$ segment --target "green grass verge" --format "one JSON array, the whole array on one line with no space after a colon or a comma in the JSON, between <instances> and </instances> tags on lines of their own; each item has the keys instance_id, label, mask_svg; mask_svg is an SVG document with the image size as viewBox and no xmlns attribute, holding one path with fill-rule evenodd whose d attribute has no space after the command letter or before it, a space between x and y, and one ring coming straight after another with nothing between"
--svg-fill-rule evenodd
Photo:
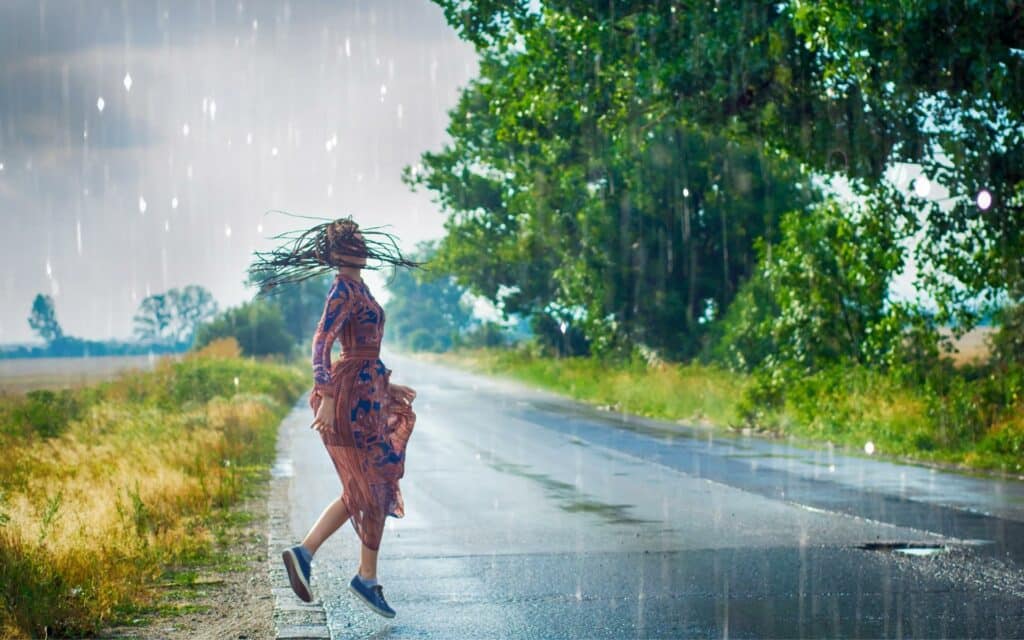
<instances>
[{"instance_id":1,"label":"green grass verge","mask_svg":"<svg viewBox=\"0 0 1024 640\"><path fill-rule=\"evenodd\" d=\"M970 471L993 471L1018 476L1024 463L1024 407L1002 404L986 414L984 404L999 405L1000 398L984 400L988 382L959 382L940 392L909 388L887 376L859 368L838 368L810 376L788 389L783 405L765 410L751 423L750 391L755 383L752 377L699 363L664 363L652 366L642 362L615 363L588 357L559 358L539 357L524 349L467 349L422 357L484 373L507 376L593 404L646 417L733 429L749 428L764 435L792 436L795 445L816 446L829 442L851 453L863 453L866 443L871 442L876 455Z\"/></svg>"}]
</instances>

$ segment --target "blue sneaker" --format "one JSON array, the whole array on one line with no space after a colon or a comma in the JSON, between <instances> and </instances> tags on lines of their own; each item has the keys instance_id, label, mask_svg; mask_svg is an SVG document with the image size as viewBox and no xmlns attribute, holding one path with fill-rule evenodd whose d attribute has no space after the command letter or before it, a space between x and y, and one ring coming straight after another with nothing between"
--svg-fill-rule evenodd
<instances>
[{"instance_id":1,"label":"blue sneaker","mask_svg":"<svg viewBox=\"0 0 1024 640\"><path fill-rule=\"evenodd\" d=\"M352 580L350 584L350 590L362 600L374 611L380 615L389 618L395 617L396 613L388 604L384 598L381 585L366 586L357 573Z\"/></svg>"},{"instance_id":2,"label":"blue sneaker","mask_svg":"<svg viewBox=\"0 0 1024 640\"><path fill-rule=\"evenodd\" d=\"M305 547L298 545L282 551L282 556L288 575L291 587L297 596L305 602L313 602L313 597L310 586L311 578L311 563L312 555Z\"/></svg>"}]
</instances>

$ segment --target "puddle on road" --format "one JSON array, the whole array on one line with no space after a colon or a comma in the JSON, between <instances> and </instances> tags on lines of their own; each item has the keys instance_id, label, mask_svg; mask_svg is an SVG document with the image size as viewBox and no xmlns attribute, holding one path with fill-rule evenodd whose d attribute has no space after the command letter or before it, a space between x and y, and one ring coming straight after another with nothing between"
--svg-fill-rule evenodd
<instances>
[{"instance_id":1,"label":"puddle on road","mask_svg":"<svg viewBox=\"0 0 1024 640\"><path fill-rule=\"evenodd\" d=\"M865 550L899 553L904 555L920 557L936 555L946 553L950 550L950 546L924 543L902 542L876 542L860 545L858 548Z\"/></svg>"},{"instance_id":2,"label":"puddle on road","mask_svg":"<svg viewBox=\"0 0 1024 640\"><path fill-rule=\"evenodd\" d=\"M610 524L645 524L653 521L635 518L629 514L634 505L622 504L610 504L597 500L581 491L575 485L554 479L547 475L530 471L527 465L512 463L502 460L489 451L480 451L480 457L489 466L497 471L529 479L541 485L549 497L557 501L559 508L570 513L590 513L598 516Z\"/></svg>"}]
</instances>

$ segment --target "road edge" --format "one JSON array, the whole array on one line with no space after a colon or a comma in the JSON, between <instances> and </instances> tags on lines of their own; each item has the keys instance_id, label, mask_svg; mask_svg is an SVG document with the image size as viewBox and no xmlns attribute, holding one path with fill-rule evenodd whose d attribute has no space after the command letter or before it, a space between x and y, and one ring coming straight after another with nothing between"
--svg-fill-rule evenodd
<instances>
[{"instance_id":1,"label":"road edge","mask_svg":"<svg viewBox=\"0 0 1024 640\"><path fill-rule=\"evenodd\" d=\"M280 423L277 434L275 461L271 471L270 487L268 492L267 517L267 568L273 600L273 619L276 638L280 640L329 640L333 637L327 624L326 612L323 603L319 598L308 604L299 600L292 590L280 555L282 550L295 544L290 531L290 506L289 493L292 482L292 462L287 449L290 435L286 417Z\"/></svg>"}]
</instances>

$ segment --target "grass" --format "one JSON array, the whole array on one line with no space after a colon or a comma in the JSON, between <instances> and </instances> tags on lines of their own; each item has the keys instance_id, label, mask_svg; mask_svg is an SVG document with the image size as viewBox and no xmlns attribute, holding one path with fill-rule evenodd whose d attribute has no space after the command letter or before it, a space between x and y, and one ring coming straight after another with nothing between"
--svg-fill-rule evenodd
<instances>
[{"instance_id":1,"label":"grass","mask_svg":"<svg viewBox=\"0 0 1024 640\"><path fill-rule=\"evenodd\" d=\"M217 548L234 527L230 507L253 493L267 476L275 454L276 426L306 385L304 373L287 366L243 359L223 344L180 361L162 360L151 372L130 372L112 381L72 390L32 392L0 398L0 477L4 478L0 505L0 637L76 637L94 634L106 626L129 623L141 613L160 610L160 583L187 584L197 566L218 568Z\"/></svg>"},{"instance_id":2,"label":"grass","mask_svg":"<svg viewBox=\"0 0 1024 640\"><path fill-rule=\"evenodd\" d=\"M735 429L745 428L776 436L794 436L795 443L812 446L828 442L852 452L862 452L869 441L878 455L966 470L984 470L1019 476L1024 464L1024 404L1016 394L1008 399L992 398L992 380L959 377L945 390L910 388L886 375L859 368L839 367L809 376L786 390L782 404L762 411L750 401L754 378L700 363L614 363L588 357L556 358L536 356L526 349L465 349L427 357L484 373L504 375L605 408L665 420Z\"/></svg>"},{"instance_id":3,"label":"grass","mask_svg":"<svg viewBox=\"0 0 1024 640\"><path fill-rule=\"evenodd\" d=\"M746 381L726 371L713 367L696 364L661 364L650 366L640 363L613 365L594 358L575 357L558 359L534 356L525 351L506 349L470 349L438 354L434 358L485 373L509 375L523 381L563 393L578 400L594 403L609 409L648 417L674 420L707 421L722 425L737 424L741 419L735 399L745 389Z\"/></svg>"}]
</instances>

